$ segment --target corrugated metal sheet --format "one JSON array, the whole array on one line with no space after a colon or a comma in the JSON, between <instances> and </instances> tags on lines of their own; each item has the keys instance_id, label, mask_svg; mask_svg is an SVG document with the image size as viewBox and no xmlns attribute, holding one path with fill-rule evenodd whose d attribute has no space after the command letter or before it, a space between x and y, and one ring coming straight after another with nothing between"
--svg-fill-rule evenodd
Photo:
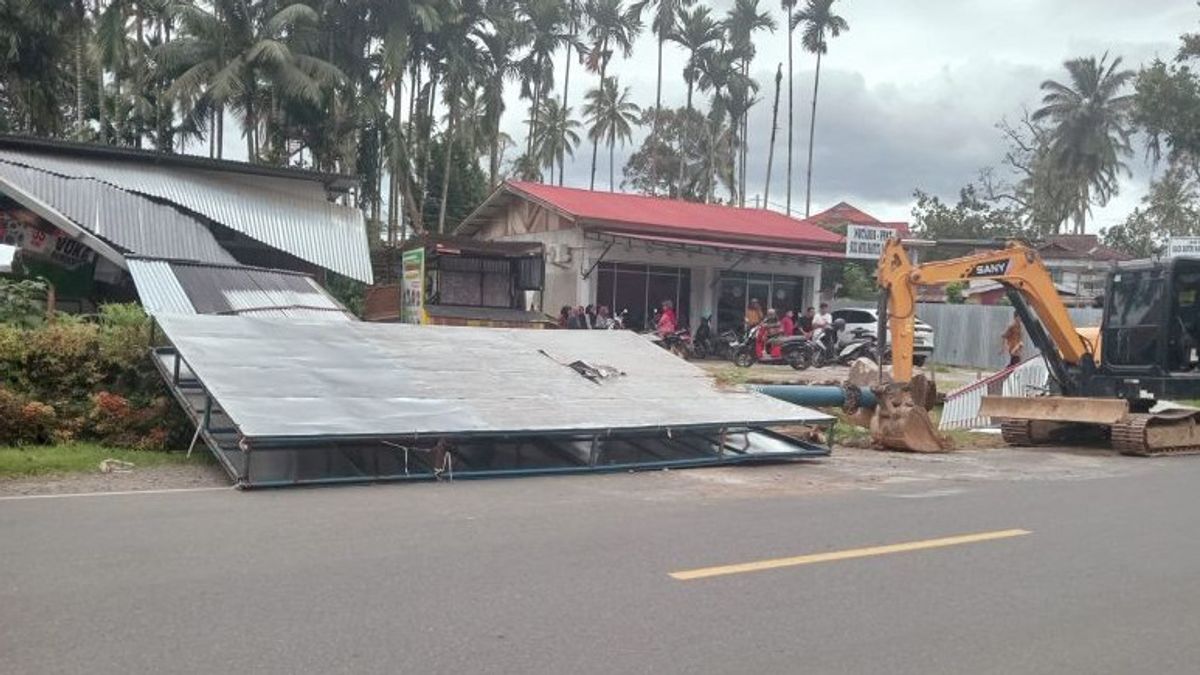
<instances>
[{"instance_id":1,"label":"corrugated metal sheet","mask_svg":"<svg viewBox=\"0 0 1200 675\"><path fill-rule=\"evenodd\" d=\"M147 256L180 258L219 263L236 263L235 259L221 247L203 222L176 209L91 179L83 178L68 178L52 173L0 160L0 177L34 195L82 228L124 251Z\"/></svg>"},{"instance_id":2,"label":"corrugated metal sheet","mask_svg":"<svg viewBox=\"0 0 1200 675\"><path fill-rule=\"evenodd\" d=\"M128 262L137 290L148 313L157 316L179 314L246 314L260 316L338 321L353 320L342 306L309 276L285 271L229 265L210 265L188 262L131 258Z\"/></svg>"},{"instance_id":3,"label":"corrugated metal sheet","mask_svg":"<svg viewBox=\"0 0 1200 675\"><path fill-rule=\"evenodd\" d=\"M196 314L195 310L172 270L169 262L161 260L131 259L127 260L129 272L133 280L145 311L152 316L166 314Z\"/></svg>"},{"instance_id":4,"label":"corrugated metal sheet","mask_svg":"<svg viewBox=\"0 0 1200 675\"><path fill-rule=\"evenodd\" d=\"M509 434L571 433L607 435L635 430L738 429L786 423L828 423L830 416L753 392L721 387L704 371L629 331L552 331L421 326L359 322L286 321L248 316L161 316L158 324L197 378L244 437L251 440L324 439L331 437L392 437L437 434L494 437ZM576 362L610 367L612 375L596 382L571 367Z\"/></svg>"},{"instance_id":5,"label":"corrugated metal sheet","mask_svg":"<svg viewBox=\"0 0 1200 675\"><path fill-rule=\"evenodd\" d=\"M23 165L64 176L94 179L125 190L167 201L204 216L258 241L330 270L367 283L372 281L364 218L360 210L331 203L326 198L323 185L318 181L239 175L204 170L179 168L170 170L134 161L109 161L12 150L0 150L0 160Z\"/></svg>"}]
</instances>

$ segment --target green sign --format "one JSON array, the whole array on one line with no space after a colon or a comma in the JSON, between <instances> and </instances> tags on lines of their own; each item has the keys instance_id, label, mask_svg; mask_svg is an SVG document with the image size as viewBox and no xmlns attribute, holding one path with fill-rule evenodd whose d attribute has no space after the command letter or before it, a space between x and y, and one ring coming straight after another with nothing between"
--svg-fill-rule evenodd
<instances>
[{"instance_id":1,"label":"green sign","mask_svg":"<svg viewBox=\"0 0 1200 675\"><path fill-rule=\"evenodd\" d=\"M423 248L404 251L402 260L401 305L401 321L405 323L413 323L418 324L423 322L423 310L425 267L425 252Z\"/></svg>"}]
</instances>

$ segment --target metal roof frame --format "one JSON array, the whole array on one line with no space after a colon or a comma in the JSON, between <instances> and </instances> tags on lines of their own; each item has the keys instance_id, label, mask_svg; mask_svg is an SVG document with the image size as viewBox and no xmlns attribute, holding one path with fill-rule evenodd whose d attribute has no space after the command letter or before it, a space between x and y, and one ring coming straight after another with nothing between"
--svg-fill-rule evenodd
<instances>
[{"instance_id":1,"label":"metal roof frame","mask_svg":"<svg viewBox=\"0 0 1200 675\"><path fill-rule=\"evenodd\" d=\"M117 160L130 160L164 166L200 169L230 173L316 181L333 193L344 194L359 186L360 182L356 176L322 172L292 167L277 167L232 160L209 158L204 156L168 153L141 149L8 134L0 134L0 148L23 149Z\"/></svg>"}]
</instances>

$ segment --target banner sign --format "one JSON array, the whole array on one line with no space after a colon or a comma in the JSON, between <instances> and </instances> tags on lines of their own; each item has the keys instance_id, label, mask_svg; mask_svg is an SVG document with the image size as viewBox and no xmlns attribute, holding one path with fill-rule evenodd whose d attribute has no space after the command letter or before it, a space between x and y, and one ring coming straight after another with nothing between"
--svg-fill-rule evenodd
<instances>
[{"instance_id":1,"label":"banner sign","mask_svg":"<svg viewBox=\"0 0 1200 675\"><path fill-rule=\"evenodd\" d=\"M849 259L867 259L876 260L882 255L884 243L895 234L893 229L884 227L878 227L849 224L847 227L845 256Z\"/></svg>"},{"instance_id":2,"label":"banner sign","mask_svg":"<svg viewBox=\"0 0 1200 675\"><path fill-rule=\"evenodd\" d=\"M1200 256L1200 237L1188 236L1172 237L1168 240L1167 253L1167 257L1192 256Z\"/></svg>"},{"instance_id":3,"label":"banner sign","mask_svg":"<svg viewBox=\"0 0 1200 675\"><path fill-rule=\"evenodd\" d=\"M0 211L0 243L11 245L21 250L24 255L48 260L71 271L87 265L94 261L95 255L94 251L57 228L41 221L35 216L26 211Z\"/></svg>"},{"instance_id":4,"label":"banner sign","mask_svg":"<svg viewBox=\"0 0 1200 675\"><path fill-rule=\"evenodd\" d=\"M402 259L401 308L401 322L407 323L421 324L423 317L424 284L425 278L425 252L423 248L416 248L404 252Z\"/></svg>"}]
</instances>

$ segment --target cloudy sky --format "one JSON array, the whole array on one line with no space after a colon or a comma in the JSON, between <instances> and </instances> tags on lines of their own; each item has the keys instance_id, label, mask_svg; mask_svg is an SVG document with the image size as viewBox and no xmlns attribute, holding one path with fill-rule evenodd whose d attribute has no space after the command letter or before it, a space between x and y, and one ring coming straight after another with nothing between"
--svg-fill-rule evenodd
<instances>
[{"instance_id":1,"label":"cloudy sky","mask_svg":"<svg viewBox=\"0 0 1200 675\"><path fill-rule=\"evenodd\" d=\"M823 63L814 162L814 211L846 199L884 220L908 220L916 187L949 199L983 167L999 164L1004 146L995 125L1000 119L1018 117L1023 107L1036 107L1042 80L1065 77L1060 63L1071 57L1109 53L1123 57L1130 68L1175 53L1180 32L1197 28L1200 12L1191 0L839 0L838 11L850 23L850 31L834 41ZM762 194L769 137L773 75L777 63L786 63L786 32L760 35L752 74L761 84L763 101L751 111L748 195ZM795 154L793 202L803 208L803 175L814 65L810 56L797 50L795 90ZM638 104L654 105L654 39L642 36L631 61L615 61L610 68L632 91ZM1135 174L1123 184L1121 195L1106 208L1097 209L1089 229L1096 230L1122 220L1144 194L1151 171L1139 149L1130 164ZM683 52L668 43L664 57L664 105L684 105ZM785 74L771 202L783 202L787 96ZM565 184L587 187L591 152L586 137L566 171ZM522 138L526 106L513 93L504 125L514 138ZM596 77L573 66L571 104L577 112L584 88L594 86ZM783 14L775 0L761 0L783 27ZM607 165L603 151L597 177L607 187ZM709 0L721 15L733 0ZM625 158L634 148L618 150L618 179ZM561 84L562 61L555 74Z\"/></svg>"}]
</instances>

